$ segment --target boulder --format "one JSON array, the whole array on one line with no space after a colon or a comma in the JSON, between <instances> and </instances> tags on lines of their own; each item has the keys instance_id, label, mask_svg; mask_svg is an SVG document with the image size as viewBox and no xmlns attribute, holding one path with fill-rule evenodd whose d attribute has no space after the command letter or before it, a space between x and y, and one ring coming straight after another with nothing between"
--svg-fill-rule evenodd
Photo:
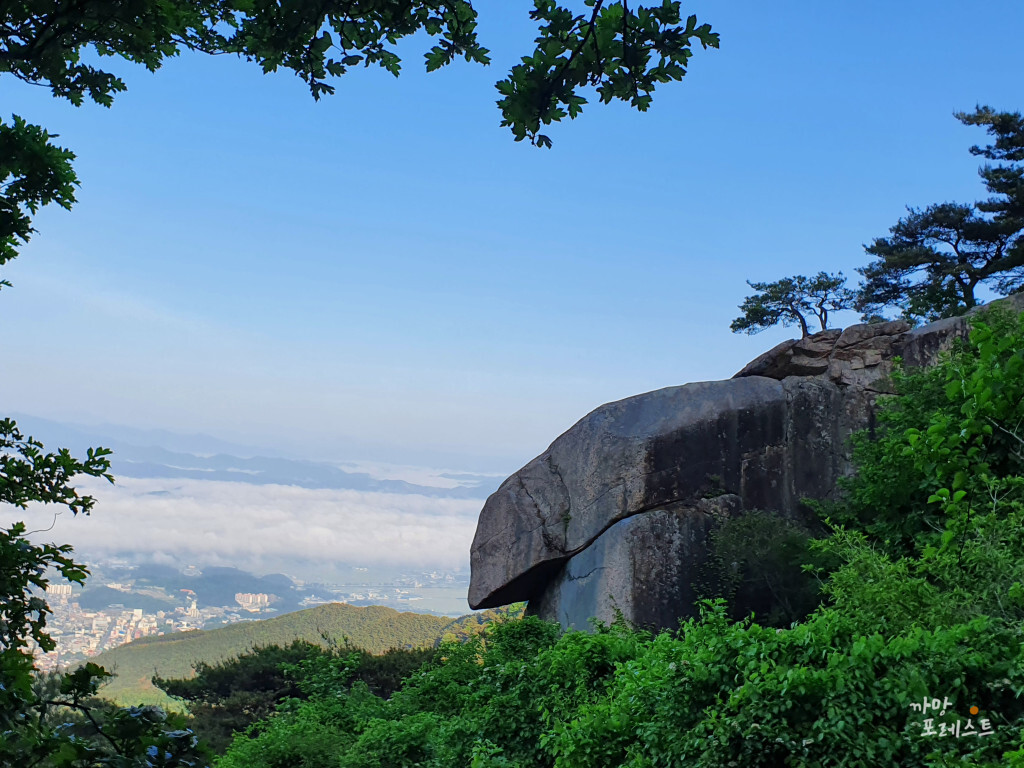
<instances>
[{"instance_id":1,"label":"boulder","mask_svg":"<svg viewBox=\"0 0 1024 768\"><path fill-rule=\"evenodd\" d=\"M827 380L794 378L782 382L766 377L746 377L667 388L602 406L573 426L542 454L504 482L487 501L481 513L471 552L472 574L469 597L472 608L485 608L538 597L566 561L591 546L608 528L627 517L669 507L694 507L702 500L728 493L739 497L744 508L777 509L793 515L803 514L800 499L826 497L846 464L831 446L842 443L849 430L839 387Z\"/></svg>"},{"instance_id":2,"label":"boulder","mask_svg":"<svg viewBox=\"0 0 1024 768\"><path fill-rule=\"evenodd\" d=\"M750 376L763 376L780 380L788 375L786 372L789 361L793 355L792 350L797 343L796 339L790 339L779 344L756 358L745 366L734 378Z\"/></svg>"},{"instance_id":3,"label":"boulder","mask_svg":"<svg viewBox=\"0 0 1024 768\"><path fill-rule=\"evenodd\" d=\"M866 345L876 345L875 340L881 338L894 340L898 339L911 328L910 323L904 320L896 320L885 322L858 324L846 328L839 334L834 347L835 351L847 350L851 348L860 348Z\"/></svg>"},{"instance_id":4,"label":"boulder","mask_svg":"<svg viewBox=\"0 0 1024 768\"><path fill-rule=\"evenodd\" d=\"M656 627L672 626L693 610L692 577L705 555L707 531L722 517L760 508L798 519L809 514L802 499L825 499L835 492L836 481L851 470L847 439L853 431L874 427L875 398L890 391L887 381L895 357L902 357L907 365L928 365L969 329L965 318L952 318L913 329L903 321L858 325L785 342L753 361L731 379L666 388L601 406L556 439L546 451L506 480L483 506L471 551L470 605L475 609L529 600L531 612L583 629L591 617L607 621L618 613L635 623ZM1024 293L998 302L1024 312Z\"/></svg>"},{"instance_id":5,"label":"boulder","mask_svg":"<svg viewBox=\"0 0 1024 768\"><path fill-rule=\"evenodd\" d=\"M904 341L911 326L905 320L856 325L843 330L831 329L801 339L782 343L744 367L733 377L766 376L780 380L793 376L813 376L825 374L833 381L844 386L867 386L888 376L891 371L891 361L898 346Z\"/></svg>"}]
</instances>

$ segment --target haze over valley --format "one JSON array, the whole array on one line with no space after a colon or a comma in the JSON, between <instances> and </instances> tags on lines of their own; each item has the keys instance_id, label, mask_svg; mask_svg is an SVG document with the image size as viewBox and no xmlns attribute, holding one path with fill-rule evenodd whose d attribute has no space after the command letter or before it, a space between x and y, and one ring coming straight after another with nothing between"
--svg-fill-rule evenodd
<instances>
[{"instance_id":1,"label":"haze over valley","mask_svg":"<svg viewBox=\"0 0 1024 768\"><path fill-rule=\"evenodd\" d=\"M50 623L59 648L41 664L60 667L141 637L275 616L327 602L389 606L399 610L453 616L467 614L468 557L479 508L503 477L462 470L352 461L327 462L273 455L273 451L224 442L211 437L112 426L96 427L65 424L20 413L19 424L48 447L69 447L77 455L94 446L112 447L113 485L98 478L81 478L78 489L99 499L92 515L53 514L52 509L30 510L36 524L35 542L69 542L92 572L85 586L63 587L49 597L55 611ZM4 509L6 523L19 519L17 510Z\"/></svg>"}]
</instances>

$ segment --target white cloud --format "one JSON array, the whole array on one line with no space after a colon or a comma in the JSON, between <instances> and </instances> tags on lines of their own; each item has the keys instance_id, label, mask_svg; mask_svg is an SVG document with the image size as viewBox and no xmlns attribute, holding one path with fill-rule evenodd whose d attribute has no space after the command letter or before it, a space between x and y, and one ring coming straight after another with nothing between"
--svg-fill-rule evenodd
<instances>
[{"instance_id":1,"label":"white cloud","mask_svg":"<svg viewBox=\"0 0 1024 768\"><path fill-rule=\"evenodd\" d=\"M194 480L122 478L115 486L92 480L76 483L80 490L99 499L91 517L59 515L53 528L32 538L71 544L79 551L94 556L130 552L153 558L236 566L262 573L280 568L282 563L300 561L315 569L320 563L325 571L338 564L416 569L427 568L459 569L467 567L480 501L343 490L316 490L297 487ZM51 520L50 511L39 507L28 512L6 509L2 517L9 520L26 519L30 528L46 528Z\"/></svg>"},{"instance_id":2,"label":"white cloud","mask_svg":"<svg viewBox=\"0 0 1024 768\"><path fill-rule=\"evenodd\" d=\"M339 467L345 471L366 473L379 480L400 480L413 484L436 488L458 488L468 484L489 481L496 487L506 475L498 473L490 473L468 472L454 468L442 469L368 461L349 461L339 463Z\"/></svg>"}]
</instances>

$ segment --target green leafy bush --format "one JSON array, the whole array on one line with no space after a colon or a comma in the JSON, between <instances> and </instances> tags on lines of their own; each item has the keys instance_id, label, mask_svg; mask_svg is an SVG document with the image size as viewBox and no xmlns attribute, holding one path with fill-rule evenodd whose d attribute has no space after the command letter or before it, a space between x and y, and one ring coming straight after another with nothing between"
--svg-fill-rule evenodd
<instances>
[{"instance_id":1,"label":"green leafy bush","mask_svg":"<svg viewBox=\"0 0 1024 768\"><path fill-rule=\"evenodd\" d=\"M787 627L807 616L820 603L820 581L802 566L812 563L824 569L831 560L827 555L819 555L810 548L811 533L806 527L777 514L756 510L726 521L710 534L708 556L697 591L704 598L723 598L728 602L730 616L737 621L754 614L762 624L774 627Z\"/></svg>"},{"instance_id":2,"label":"green leafy bush","mask_svg":"<svg viewBox=\"0 0 1024 768\"><path fill-rule=\"evenodd\" d=\"M369 694L360 685L283 708L255 738L239 736L219 767L234 768L289 765L380 766L580 766L732 765L775 766L793 758L820 765L836 764L837 754L863 765L931 766L942 756L995 765L1004 752L1017 747L1024 713L1020 634L984 617L948 628L913 628L897 634L867 633L835 608L823 609L789 631L729 621L723 602L707 603L701 618L687 622L679 633L665 632L653 637L622 626L557 636L557 628L532 617L499 625L483 638L444 648L442 657L416 674L388 702L376 698L368 708ZM909 705L927 696L950 697L961 716L973 704L997 726L991 737L942 743L921 735L921 720Z\"/></svg>"}]
</instances>

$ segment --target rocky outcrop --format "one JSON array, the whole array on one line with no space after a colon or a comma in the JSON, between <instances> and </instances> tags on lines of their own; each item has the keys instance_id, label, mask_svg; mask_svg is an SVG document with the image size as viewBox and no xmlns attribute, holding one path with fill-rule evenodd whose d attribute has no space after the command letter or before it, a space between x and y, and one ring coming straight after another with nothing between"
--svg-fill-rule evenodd
<instances>
[{"instance_id":1,"label":"rocky outcrop","mask_svg":"<svg viewBox=\"0 0 1024 768\"><path fill-rule=\"evenodd\" d=\"M848 437L854 431L873 426L875 397L885 392L895 356L914 366L928 364L957 336L966 333L966 321L962 317L914 329L902 321L852 326L781 344L750 363L732 379L667 388L601 406L560 436L547 450L505 481L484 505L471 550L470 605L481 609L527 599L531 611L569 626L584 627L590 617L610 622L618 612L638 625L669 626L691 611L693 574L703 558L706 534L717 518L753 509L766 509L797 518L808 513L800 500L828 498L840 476L849 472ZM1006 300L1024 311L1024 295Z\"/></svg>"},{"instance_id":2,"label":"rocky outcrop","mask_svg":"<svg viewBox=\"0 0 1024 768\"><path fill-rule=\"evenodd\" d=\"M844 330L837 329L827 330L802 339L784 342L757 358L742 369L735 377L764 376L781 380L791 376L823 376L840 385L870 387L883 380L891 371L891 361L912 327L905 321L891 321L882 323L854 325Z\"/></svg>"}]
</instances>

